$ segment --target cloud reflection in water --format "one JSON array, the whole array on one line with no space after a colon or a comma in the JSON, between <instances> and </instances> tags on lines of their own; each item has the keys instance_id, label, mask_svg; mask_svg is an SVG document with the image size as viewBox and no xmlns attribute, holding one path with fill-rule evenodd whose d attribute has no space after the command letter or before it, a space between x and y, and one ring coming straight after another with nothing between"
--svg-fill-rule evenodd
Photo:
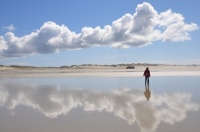
<instances>
[{"instance_id":1,"label":"cloud reflection in water","mask_svg":"<svg viewBox=\"0 0 200 132\"><path fill-rule=\"evenodd\" d=\"M61 89L57 86L46 86L42 85L40 86L27 84L5 83L0 83L0 108L4 107L8 109L15 109L19 105L23 105L28 106L39 111L49 118L55 118L61 115L67 115L73 109L80 107L84 109L84 111L100 111L98 112L105 111L111 113L120 118L125 120L130 124L137 122L139 125L142 132L150 131L154 131L157 127L159 123L163 122L171 124L184 120L187 116L187 111L195 111L199 110L199 104L191 102L192 95L187 93L175 93L167 94L169 93L159 94L153 93L153 95L150 100L151 101L146 101L146 98L144 96L144 91L139 90L135 89L126 88L122 89L115 89L111 91L106 91L78 90Z\"/></svg>"}]
</instances>

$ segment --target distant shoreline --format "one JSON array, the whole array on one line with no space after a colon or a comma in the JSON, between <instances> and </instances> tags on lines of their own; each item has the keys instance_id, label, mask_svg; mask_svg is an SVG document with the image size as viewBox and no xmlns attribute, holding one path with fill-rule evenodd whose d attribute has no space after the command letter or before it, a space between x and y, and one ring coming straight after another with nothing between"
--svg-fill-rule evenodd
<instances>
[{"instance_id":1,"label":"distant shoreline","mask_svg":"<svg viewBox=\"0 0 200 132\"><path fill-rule=\"evenodd\" d=\"M59 67L47 67L43 68L39 67L18 67L4 66L0 66L0 78L23 77L21 78L28 77L127 77L142 76L144 71L146 67L150 67L149 68L151 72L151 76L200 76L200 66L198 65L169 65L145 65L137 66L136 65L134 69L128 69L127 70L126 65L113 67L114 66L101 66L97 65L93 66L92 65L88 66L78 66L61 68Z\"/></svg>"},{"instance_id":2,"label":"distant shoreline","mask_svg":"<svg viewBox=\"0 0 200 132\"><path fill-rule=\"evenodd\" d=\"M90 64L73 65L67 66L69 65L59 66L58 67L50 66L42 67L38 66L34 66L18 65L9 65L11 66L0 65L0 68L12 68L25 69L29 68L28 69L32 68L31 69L35 68L33 69L37 69L40 68L38 69L55 68L118 68L135 67L149 67L153 66L151 67L160 66L167 66L176 67L181 66L186 67L190 66L188 67L199 67L200 65L200 64L183 65L167 64L157 64L141 63L132 63L130 64L114 64L108 65Z\"/></svg>"}]
</instances>

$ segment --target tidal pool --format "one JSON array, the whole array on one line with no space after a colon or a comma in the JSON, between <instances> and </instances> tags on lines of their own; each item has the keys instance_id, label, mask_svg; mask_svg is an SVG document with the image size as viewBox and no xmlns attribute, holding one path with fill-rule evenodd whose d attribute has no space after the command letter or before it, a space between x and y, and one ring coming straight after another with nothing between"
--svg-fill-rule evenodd
<instances>
[{"instance_id":1,"label":"tidal pool","mask_svg":"<svg viewBox=\"0 0 200 132\"><path fill-rule=\"evenodd\" d=\"M1 132L103 132L165 132L197 132L200 128L199 122L200 122L200 95L200 76L186 76L188 77L171 76L168 77L154 77L150 78L150 86L144 86L144 77L86 77L36 78L6 78L0 80L0 124Z\"/></svg>"}]
</instances>

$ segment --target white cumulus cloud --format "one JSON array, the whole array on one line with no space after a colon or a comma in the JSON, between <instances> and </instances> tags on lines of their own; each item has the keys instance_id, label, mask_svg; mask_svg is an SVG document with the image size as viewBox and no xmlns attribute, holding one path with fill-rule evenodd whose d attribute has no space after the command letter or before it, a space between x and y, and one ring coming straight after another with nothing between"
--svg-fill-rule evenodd
<instances>
[{"instance_id":1,"label":"white cumulus cloud","mask_svg":"<svg viewBox=\"0 0 200 132\"><path fill-rule=\"evenodd\" d=\"M83 27L80 33L76 33L70 30L67 26L63 25L59 25L54 22L50 21L46 22L42 25L40 29L29 34L25 35L21 37L17 37L13 32L7 32L4 36L0 36L0 57L19 57L28 55L33 54L41 54L52 53L56 52L60 50L73 49L80 49L87 48L93 46L108 46L116 48L124 48L144 46L151 44L156 41L171 41L175 42L189 40L191 39L189 32L196 30L199 28L197 24L193 23L188 24L184 22L184 17L180 14L174 12L170 9L166 11L159 13L155 10L151 4L145 2L138 5L136 9L134 14L126 14L117 20L113 21L111 25L107 25L102 28L98 26L94 28L88 27ZM10 29L14 28L11 24Z\"/></svg>"},{"instance_id":2,"label":"white cumulus cloud","mask_svg":"<svg viewBox=\"0 0 200 132\"><path fill-rule=\"evenodd\" d=\"M10 25L6 27L4 27L2 28L10 31L12 31L16 29L13 24Z\"/></svg>"}]
</instances>

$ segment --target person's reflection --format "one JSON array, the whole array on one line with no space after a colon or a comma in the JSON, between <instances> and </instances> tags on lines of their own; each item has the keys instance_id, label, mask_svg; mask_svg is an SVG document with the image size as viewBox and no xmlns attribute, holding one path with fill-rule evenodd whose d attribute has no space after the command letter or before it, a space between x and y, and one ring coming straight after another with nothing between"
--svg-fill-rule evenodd
<instances>
[{"instance_id":1,"label":"person's reflection","mask_svg":"<svg viewBox=\"0 0 200 132\"><path fill-rule=\"evenodd\" d=\"M145 85L145 89L144 94L147 100L148 102L151 96L151 92L149 86L150 85Z\"/></svg>"}]
</instances>

